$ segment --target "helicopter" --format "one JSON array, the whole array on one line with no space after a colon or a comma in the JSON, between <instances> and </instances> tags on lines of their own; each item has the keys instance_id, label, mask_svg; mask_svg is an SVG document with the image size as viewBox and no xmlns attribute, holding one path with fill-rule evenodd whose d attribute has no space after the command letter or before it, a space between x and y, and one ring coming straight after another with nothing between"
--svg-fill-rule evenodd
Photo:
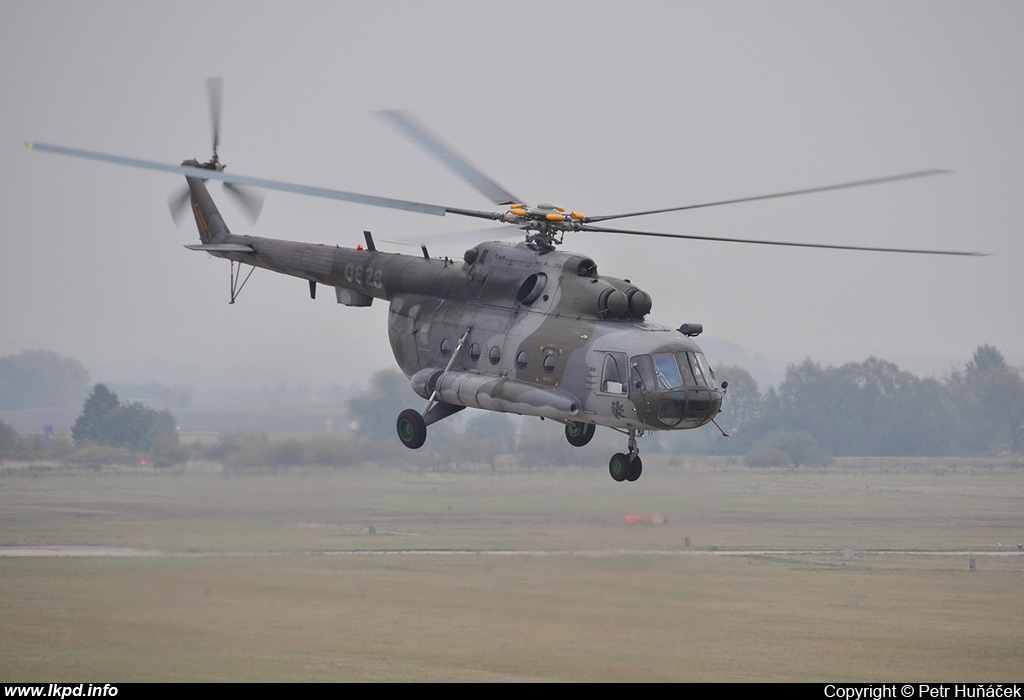
<instances>
[{"instance_id":1,"label":"helicopter","mask_svg":"<svg viewBox=\"0 0 1024 700\"><path fill-rule=\"evenodd\" d=\"M171 201L172 214L189 205L201 242L184 247L230 261L230 303L234 303L253 270L260 268L306 280L313 299L319 285L333 288L338 304L368 308L376 299L388 304L388 336L396 362L425 406L403 410L396 418L396 432L402 445L416 450L425 444L429 426L468 407L549 419L564 424L565 441L577 448L589 443L600 425L626 435L626 450L612 454L608 469L614 481L636 482L643 470L637 439L652 431L695 429L714 422L722 407L729 383L720 381L695 339L703 332L700 322L665 327L648 319L654 305L651 296L630 281L601 275L592 257L559 249L566 233L597 232L639 236L893 253L974 256L974 252L872 247L715 237L606 227L595 224L612 220L873 185L942 174L945 170L928 170L757 196L592 217L548 203L527 205L403 111L382 111L381 115L501 209L497 211L466 209L230 174L219 158L221 79L207 80L213 132L212 157L203 162L193 158L174 165L30 141L29 149L184 175L188 189ZM232 234L206 186L209 180L219 180L256 216L263 199L250 188L277 190L439 216L454 215L487 220L518 228L524 238L518 242L486 241L467 248L461 261L431 257L423 245L420 256L379 251L371 233L365 230L363 243L349 247Z\"/></svg>"}]
</instances>

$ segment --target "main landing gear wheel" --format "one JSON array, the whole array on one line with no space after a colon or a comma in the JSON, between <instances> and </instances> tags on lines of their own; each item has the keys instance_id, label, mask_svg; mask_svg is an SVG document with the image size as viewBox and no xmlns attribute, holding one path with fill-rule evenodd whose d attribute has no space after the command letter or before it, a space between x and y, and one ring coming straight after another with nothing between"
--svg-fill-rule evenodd
<instances>
[{"instance_id":1,"label":"main landing gear wheel","mask_svg":"<svg viewBox=\"0 0 1024 700\"><path fill-rule=\"evenodd\" d=\"M629 457L631 456L621 453L616 453L612 457L609 463L609 472L614 481L620 482L625 481L634 482L639 479L642 473L642 459L638 456Z\"/></svg>"},{"instance_id":2,"label":"main landing gear wheel","mask_svg":"<svg viewBox=\"0 0 1024 700\"><path fill-rule=\"evenodd\" d=\"M411 449L417 449L423 445L425 441L427 432L426 424L421 414L413 409L406 409L401 412L398 417L396 426L399 438L403 445Z\"/></svg>"},{"instance_id":3,"label":"main landing gear wheel","mask_svg":"<svg viewBox=\"0 0 1024 700\"><path fill-rule=\"evenodd\" d=\"M634 482L639 479L642 473L642 461L639 456L635 456L630 460L628 472L627 471L626 480L630 482Z\"/></svg>"},{"instance_id":4,"label":"main landing gear wheel","mask_svg":"<svg viewBox=\"0 0 1024 700\"><path fill-rule=\"evenodd\" d=\"M584 446L590 442L594 435L596 430L596 425L591 423L586 423L574 421L566 422L565 431L566 438L570 445L576 447L580 447Z\"/></svg>"},{"instance_id":5,"label":"main landing gear wheel","mask_svg":"<svg viewBox=\"0 0 1024 700\"><path fill-rule=\"evenodd\" d=\"M642 463L636 443L637 432L631 429L629 433L629 454L615 453L611 458L609 464L609 471L612 478L618 482L624 481L635 482L642 475ZM569 428L567 425L567 437Z\"/></svg>"}]
</instances>

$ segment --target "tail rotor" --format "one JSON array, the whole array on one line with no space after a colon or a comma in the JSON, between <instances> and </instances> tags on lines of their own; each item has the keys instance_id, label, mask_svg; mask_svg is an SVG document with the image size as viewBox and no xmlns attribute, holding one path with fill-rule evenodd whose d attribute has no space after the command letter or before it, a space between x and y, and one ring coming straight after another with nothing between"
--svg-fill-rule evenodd
<instances>
[{"instance_id":1,"label":"tail rotor","mask_svg":"<svg viewBox=\"0 0 1024 700\"><path fill-rule=\"evenodd\" d=\"M223 95L223 79L219 77L210 77L206 82L211 120L212 138L212 155L210 160L205 163L193 162L189 164L209 170L220 172L226 167L220 162L218 150L220 138ZM262 209L264 195L258 190L234 183L223 182L224 188L240 206L244 214L251 224L256 224ZM190 192L187 185L169 197L168 203L172 218L176 224L180 223L183 214L190 200Z\"/></svg>"}]
</instances>

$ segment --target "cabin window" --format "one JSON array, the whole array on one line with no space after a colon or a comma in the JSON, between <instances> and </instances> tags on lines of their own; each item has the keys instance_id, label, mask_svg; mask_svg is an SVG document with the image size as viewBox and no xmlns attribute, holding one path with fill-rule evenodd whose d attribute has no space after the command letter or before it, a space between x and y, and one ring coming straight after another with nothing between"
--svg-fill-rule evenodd
<instances>
[{"instance_id":1,"label":"cabin window","mask_svg":"<svg viewBox=\"0 0 1024 700\"><path fill-rule=\"evenodd\" d=\"M529 360L528 353L525 351L520 351L517 355L516 360L516 364L519 369L524 369L527 367Z\"/></svg>"},{"instance_id":2,"label":"cabin window","mask_svg":"<svg viewBox=\"0 0 1024 700\"><path fill-rule=\"evenodd\" d=\"M492 346L489 352L489 360L492 365L496 365L500 362L501 358L501 349L497 346Z\"/></svg>"},{"instance_id":3,"label":"cabin window","mask_svg":"<svg viewBox=\"0 0 1024 700\"><path fill-rule=\"evenodd\" d=\"M606 353L604 362L601 381L601 391L614 394L626 394L626 381L627 375L625 370L626 362L626 358L624 354L618 353Z\"/></svg>"},{"instance_id":4,"label":"cabin window","mask_svg":"<svg viewBox=\"0 0 1024 700\"><path fill-rule=\"evenodd\" d=\"M479 360L481 355L481 349L478 343L472 343L469 349L469 355L472 361L475 362Z\"/></svg>"},{"instance_id":5,"label":"cabin window","mask_svg":"<svg viewBox=\"0 0 1024 700\"><path fill-rule=\"evenodd\" d=\"M556 367L557 361L557 353L553 350L548 350L543 359L543 367L545 374L549 375L553 373Z\"/></svg>"},{"instance_id":6,"label":"cabin window","mask_svg":"<svg viewBox=\"0 0 1024 700\"><path fill-rule=\"evenodd\" d=\"M441 355L446 358L450 356L452 352L452 344L450 339L446 338L441 341L440 349Z\"/></svg>"}]
</instances>

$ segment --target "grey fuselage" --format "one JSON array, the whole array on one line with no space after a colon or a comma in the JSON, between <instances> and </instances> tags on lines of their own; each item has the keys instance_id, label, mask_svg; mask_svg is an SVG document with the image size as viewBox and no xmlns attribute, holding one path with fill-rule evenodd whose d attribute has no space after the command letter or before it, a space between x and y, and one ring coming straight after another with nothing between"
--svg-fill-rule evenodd
<instances>
[{"instance_id":1,"label":"grey fuselage","mask_svg":"<svg viewBox=\"0 0 1024 700\"><path fill-rule=\"evenodd\" d=\"M524 243L485 242L468 250L462 261L382 252L364 247L350 248L230 234L201 180L189 178L193 208L202 244L188 247L241 263L297 277L335 289L338 302L351 306L369 306L375 298L389 303L388 332L395 358L417 393L454 409L465 406L602 425L623 430L663 430L695 428L710 422L721 408L722 392L697 343L679 331L645 321L652 299L628 281L599 275L592 259L571 252L537 250Z\"/></svg>"}]
</instances>

